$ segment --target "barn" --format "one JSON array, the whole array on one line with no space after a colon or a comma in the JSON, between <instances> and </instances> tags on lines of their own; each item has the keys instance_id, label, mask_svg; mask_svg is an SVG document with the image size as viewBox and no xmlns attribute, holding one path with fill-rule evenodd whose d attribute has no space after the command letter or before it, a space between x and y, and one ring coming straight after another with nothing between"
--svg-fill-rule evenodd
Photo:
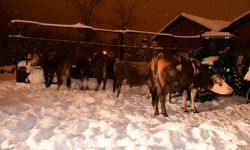
<instances>
[{"instance_id":1,"label":"barn","mask_svg":"<svg viewBox=\"0 0 250 150\"><path fill-rule=\"evenodd\" d=\"M250 36L249 32L250 28L250 11L247 12L233 20L232 22L220 30L223 32L229 32L237 36L238 40L237 38L238 43L236 49L237 53L239 54L246 55L244 56L249 55L250 47Z\"/></svg>"},{"instance_id":2,"label":"barn","mask_svg":"<svg viewBox=\"0 0 250 150\"><path fill-rule=\"evenodd\" d=\"M185 13L182 13L174 19L160 30L159 33L168 33L173 35L175 36L169 37L158 35L154 36L152 40L158 42L159 46L164 47L168 49L175 48L179 51L185 51L196 50L202 47L201 42L200 36L206 32L211 32L209 31L217 32L230 23L229 21L219 20L209 19L189 14Z\"/></svg>"}]
</instances>

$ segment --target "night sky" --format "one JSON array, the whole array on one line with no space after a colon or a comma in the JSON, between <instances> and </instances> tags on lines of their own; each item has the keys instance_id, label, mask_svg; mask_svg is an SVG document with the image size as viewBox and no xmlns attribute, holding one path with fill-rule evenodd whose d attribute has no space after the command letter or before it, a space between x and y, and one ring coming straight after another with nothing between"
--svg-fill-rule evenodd
<instances>
[{"instance_id":1,"label":"night sky","mask_svg":"<svg viewBox=\"0 0 250 150\"><path fill-rule=\"evenodd\" d=\"M152 31L158 31L164 26L176 17L182 12L188 13L202 17L213 19L226 20L230 21L250 10L250 0L126 0L127 3L135 3L135 10L134 14L138 20L142 20L137 25L130 28L130 29ZM71 8L67 8L66 5L65 0L1 0L3 5L3 9L8 9L7 12L13 14L13 19L21 19L34 20L44 22L57 23L72 24L80 22L75 16L74 12ZM98 19L91 26L103 28L112 28L112 19L114 16L113 12L114 6L114 0L103 0L98 6L95 10L95 14Z\"/></svg>"}]
</instances>

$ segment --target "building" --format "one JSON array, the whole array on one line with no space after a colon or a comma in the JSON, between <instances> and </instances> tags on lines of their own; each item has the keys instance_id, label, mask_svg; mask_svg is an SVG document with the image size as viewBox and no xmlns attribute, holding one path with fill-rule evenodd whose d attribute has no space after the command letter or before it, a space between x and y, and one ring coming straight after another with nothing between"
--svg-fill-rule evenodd
<instances>
[{"instance_id":1,"label":"building","mask_svg":"<svg viewBox=\"0 0 250 150\"><path fill-rule=\"evenodd\" d=\"M198 49L202 47L201 42L201 35L207 32L213 31L214 32L218 32L224 27L229 24L231 23L228 21L209 19L189 14L185 13L182 13L174 19L160 30L159 33L168 33L174 35L171 37L172 36L167 36L157 35L153 37L153 40L158 42L159 46L164 47L168 49L174 48L179 51L189 51Z\"/></svg>"},{"instance_id":2,"label":"building","mask_svg":"<svg viewBox=\"0 0 250 150\"><path fill-rule=\"evenodd\" d=\"M249 34L250 28L250 11L247 12L233 20L232 22L220 30L220 31L225 32L229 32L233 34L237 37L237 41L238 41L237 45L235 48L237 53L239 54L246 55L250 55L249 53L250 51L250 32Z\"/></svg>"}]
</instances>

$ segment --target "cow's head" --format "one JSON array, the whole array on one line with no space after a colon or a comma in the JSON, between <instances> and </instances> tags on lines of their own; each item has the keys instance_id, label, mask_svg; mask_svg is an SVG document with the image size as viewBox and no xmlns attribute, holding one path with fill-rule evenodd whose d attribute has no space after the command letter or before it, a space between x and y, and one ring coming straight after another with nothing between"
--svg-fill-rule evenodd
<instances>
[{"instance_id":1,"label":"cow's head","mask_svg":"<svg viewBox=\"0 0 250 150\"><path fill-rule=\"evenodd\" d=\"M225 95L233 93L233 88L229 86L221 76L217 75L214 75L210 78L212 82L212 85L210 89L212 91L218 94Z\"/></svg>"},{"instance_id":2,"label":"cow's head","mask_svg":"<svg viewBox=\"0 0 250 150\"><path fill-rule=\"evenodd\" d=\"M246 74L245 73L244 80L249 81L250 81L250 65L248 68L248 72Z\"/></svg>"},{"instance_id":3,"label":"cow's head","mask_svg":"<svg viewBox=\"0 0 250 150\"><path fill-rule=\"evenodd\" d=\"M35 66L39 65L39 63L40 59L38 54L32 54L30 57L31 62L31 66Z\"/></svg>"}]
</instances>

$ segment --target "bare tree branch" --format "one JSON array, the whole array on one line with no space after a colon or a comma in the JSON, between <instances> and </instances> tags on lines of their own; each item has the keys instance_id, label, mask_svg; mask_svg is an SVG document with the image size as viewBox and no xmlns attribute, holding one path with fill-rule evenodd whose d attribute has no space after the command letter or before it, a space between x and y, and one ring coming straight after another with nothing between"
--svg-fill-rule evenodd
<instances>
[{"instance_id":1,"label":"bare tree branch","mask_svg":"<svg viewBox=\"0 0 250 150\"><path fill-rule=\"evenodd\" d=\"M124 30L136 24L138 21L134 16L134 14L135 4L131 4L130 6L126 6L123 2L122 4L122 0L115 0L116 4L116 8L114 10L115 16L114 21L115 19L115 26L114 24L115 28L116 28Z\"/></svg>"},{"instance_id":2,"label":"bare tree branch","mask_svg":"<svg viewBox=\"0 0 250 150\"><path fill-rule=\"evenodd\" d=\"M93 14L95 7L96 9L97 4L98 4L103 0L65 0L65 1L67 5L67 7L71 7L72 8L76 11L77 15L85 25L90 25L90 24L94 19L94 12Z\"/></svg>"}]
</instances>

